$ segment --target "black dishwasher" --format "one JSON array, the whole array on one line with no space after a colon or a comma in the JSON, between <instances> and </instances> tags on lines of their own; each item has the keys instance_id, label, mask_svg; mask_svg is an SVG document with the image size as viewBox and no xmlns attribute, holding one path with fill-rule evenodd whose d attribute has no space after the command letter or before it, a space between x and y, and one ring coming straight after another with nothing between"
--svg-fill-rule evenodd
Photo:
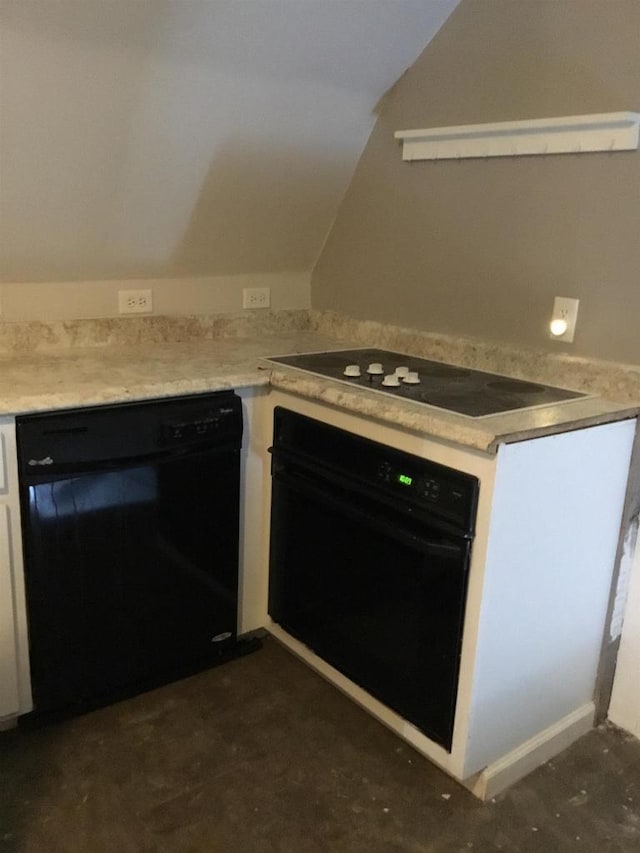
<instances>
[{"instance_id":1,"label":"black dishwasher","mask_svg":"<svg viewBox=\"0 0 640 853\"><path fill-rule=\"evenodd\" d=\"M471 547L474 531L479 485L477 478L278 407L274 415L269 601L270 617L330 664L447 749L451 749Z\"/></svg>"},{"instance_id":2,"label":"black dishwasher","mask_svg":"<svg viewBox=\"0 0 640 853\"><path fill-rule=\"evenodd\" d=\"M242 433L242 402L232 391L211 394L47 413L16 418L32 686L36 716L95 707L232 658L243 648L237 639L240 452Z\"/></svg>"}]
</instances>

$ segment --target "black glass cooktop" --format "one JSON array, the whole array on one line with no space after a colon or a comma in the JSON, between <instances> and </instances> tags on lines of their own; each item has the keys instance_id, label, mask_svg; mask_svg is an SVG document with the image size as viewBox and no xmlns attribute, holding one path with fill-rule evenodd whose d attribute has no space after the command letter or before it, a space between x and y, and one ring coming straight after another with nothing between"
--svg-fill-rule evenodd
<instances>
[{"instance_id":1,"label":"black glass cooktop","mask_svg":"<svg viewBox=\"0 0 640 853\"><path fill-rule=\"evenodd\" d=\"M562 402L586 396L579 392L507 377L495 374L373 348L301 354L270 358L270 361L357 386L475 418Z\"/></svg>"}]
</instances>

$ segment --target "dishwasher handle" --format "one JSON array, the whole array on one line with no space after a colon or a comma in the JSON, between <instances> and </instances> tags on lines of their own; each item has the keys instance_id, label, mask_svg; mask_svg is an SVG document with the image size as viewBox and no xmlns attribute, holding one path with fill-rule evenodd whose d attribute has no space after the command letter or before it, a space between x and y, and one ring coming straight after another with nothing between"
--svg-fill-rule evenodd
<instances>
[{"instance_id":1,"label":"dishwasher handle","mask_svg":"<svg viewBox=\"0 0 640 853\"><path fill-rule=\"evenodd\" d=\"M405 525L397 524L380 514L369 512L350 501L344 499L309 478L288 474L281 469L273 473L273 480L303 495L321 502L332 509L336 510L346 517L364 524L368 527L412 548L420 550L428 556L450 559L459 559L467 556L469 549L469 541L461 535L458 541L425 537L414 533Z\"/></svg>"},{"instance_id":2,"label":"dishwasher handle","mask_svg":"<svg viewBox=\"0 0 640 853\"><path fill-rule=\"evenodd\" d=\"M236 442L217 445L201 444L182 445L150 453L126 457L86 460L57 463L50 457L34 460L21 459L21 478L24 483L31 485L58 479L97 473L115 471L160 464L176 459L182 459L192 456L207 456L240 451L240 445Z\"/></svg>"}]
</instances>

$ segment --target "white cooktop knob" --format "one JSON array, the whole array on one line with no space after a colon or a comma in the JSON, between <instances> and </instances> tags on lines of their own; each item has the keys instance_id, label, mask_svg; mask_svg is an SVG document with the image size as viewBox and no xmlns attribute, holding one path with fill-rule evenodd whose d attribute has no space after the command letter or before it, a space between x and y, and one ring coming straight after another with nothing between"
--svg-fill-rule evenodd
<instances>
[{"instance_id":1,"label":"white cooktop knob","mask_svg":"<svg viewBox=\"0 0 640 853\"><path fill-rule=\"evenodd\" d=\"M382 385L387 386L396 386L396 387L400 385L400 378L395 374L389 374L384 377L382 381Z\"/></svg>"},{"instance_id":2,"label":"white cooktop knob","mask_svg":"<svg viewBox=\"0 0 640 853\"><path fill-rule=\"evenodd\" d=\"M385 372L381 363L370 363L367 369L367 373L373 375L381 375Z\"/></svg>"},{"instance_id":3,"label":"white cooktop knob","mask_svg":"<svg viewBox=\"0 0 640 853\"><path fill-rule=\"evenodd\" d=\"M410 372L409 367L405 366L400 366L395 369L395 374L401 378L405 376Z\"/></svg>"},{"instance_id":4,"label":"white cooktop knob","mask_svg":"<svg viewBox=\"0 0 640 853\"><path fill-rule=\"evenodd\" d=\"M350 364L345 367L344 371L344 375L348 377L359 377L361 374L361 370L359 365L355 364Z\"/></svg>"},{"instance_id":5,"label":"white cooktop knob","mask_svg":"<svg viewBox=\"0 0 640 853\"><path fill-rule=\"evenodd\" d=\"M409 371L406 375L403 376L402 381L407 384L419 384L420 380L418 372L413 371Z\"/></svg>"}]
</instances>

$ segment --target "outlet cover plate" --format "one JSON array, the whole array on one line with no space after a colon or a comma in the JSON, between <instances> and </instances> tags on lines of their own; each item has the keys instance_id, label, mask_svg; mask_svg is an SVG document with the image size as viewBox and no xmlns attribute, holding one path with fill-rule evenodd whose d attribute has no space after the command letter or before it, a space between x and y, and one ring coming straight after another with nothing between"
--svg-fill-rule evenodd
<instances>
[{"instance_id":1,"label":"outlet cover plate","mask_svg":"<svg viewBox=\"0 0 640 853\"><path fill-rule=\"evenodd\" d=\"M255 287L253 288L243 288L243 308L247 309L270 308L270 287Z\"/></svg>"},{"instance_id":2,"label":"outlet cover plate","mask_svg":"<svg viewBox=\"0 0 640 853\"><path fill-rule=\"evenodd\" d=\"M551 324L554 320L564 320L567 324L567 330L561 335L555 335L550 332L551 339L568 343L573 342L575 332L579 303L579 299L564 297L555 297L553 311L550 321Z\"/></svg>"},{"instance_id":3,"label":"outlet cover plate","mask_svg":"<svg viewBox=\"0 0 640 853\"><path fill-rule=\"evenodd\" d=\"M153 308L152 301L152 289L137 289L135 290L119 290L118 293L119 314L144 313L152 313Z\"/></svg>"}]
</instances>

